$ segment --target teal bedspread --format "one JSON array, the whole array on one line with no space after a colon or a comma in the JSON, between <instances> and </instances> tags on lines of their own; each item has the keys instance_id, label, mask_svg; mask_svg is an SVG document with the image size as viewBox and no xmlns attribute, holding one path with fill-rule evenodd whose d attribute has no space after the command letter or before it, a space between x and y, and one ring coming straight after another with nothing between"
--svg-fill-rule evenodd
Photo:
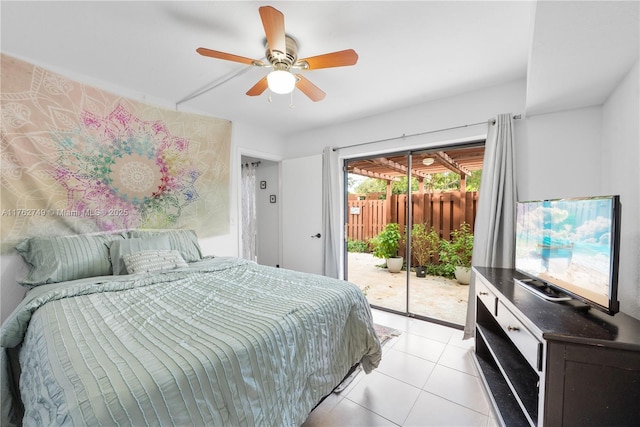
<instances>
[{"instance_id":1,"label":"teal bedspread","mask_svg":"<svg viewBox=\"0 0 640 427\"><path fill-rule=\"evenodd\" d=\"M241 259L217 258L191 264L188 268L161 273L103 277L38 287L32 290L2 326L0 344L4 347L13 347L22 343L20 389L25 408L24 425L136 425L279 426L299 426L321 398L331 392L353 365L359 362L367 373L375 368L381 359L380 343L374 331L370 309L361 291L350 283L320 276L261 266Z\"/></svg>"}]
</instances>

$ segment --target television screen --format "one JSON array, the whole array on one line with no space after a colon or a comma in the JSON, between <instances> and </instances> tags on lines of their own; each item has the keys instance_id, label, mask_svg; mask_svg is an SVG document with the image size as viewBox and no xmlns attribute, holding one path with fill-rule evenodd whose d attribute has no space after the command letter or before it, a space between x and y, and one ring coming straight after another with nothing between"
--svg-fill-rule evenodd
<instances>
[{"instance_id":1,"label":"television screen","mask_svg":"<svg viewBox=\"0 0 640 427\"><path fill-rule=\"evenodd\" d=\"M518 202L516 213L515 270L567 294L612 315L618 311L617 290L617 273L619 238L619 196L597 197Z\"/></svg>"}]
</instances>

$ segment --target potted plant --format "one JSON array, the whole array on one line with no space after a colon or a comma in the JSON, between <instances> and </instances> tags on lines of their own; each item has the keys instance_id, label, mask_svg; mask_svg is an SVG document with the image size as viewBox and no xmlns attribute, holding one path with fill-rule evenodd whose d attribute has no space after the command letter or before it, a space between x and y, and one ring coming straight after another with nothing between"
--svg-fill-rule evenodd
<instances>
[{"instance_id":1,"label":"potted plant","mask_svg":"<svg viewBox=\"0 0 640 427\"><path fill-rule=\"evenodd\" d=\"M431 263L432 256L440 251L440 237L433 227L429 230L426 224L414 224L411 233L411 250L417 264L415 268L416 276L419 277L426 277L427 265Z\"/></svg>"},{"instance_id":2,"label":"potted plant","mask_svg":"<svg viewBox=\"0 0 640 427\"><path fill-rule=\"evenodd\" d=\"M466 223L462 223L460 228L451 232L451 240L442 240L441 244L440 261L446 265L446 269L448 273L455 276L457 281L462 284L469 284L471 263L473 247L473 236L470 225Z\"/></svg>"},{"instance_id":3,"label":"potted plant","mask_svg":"<svg viewBox=\"0 0 640 427\"><path fill-rule=\"evenodd\" d=\"M394 273L400 272L403 265L403 257L398 255L398 250L402 236L397 223L388 223L385 227L374 240L374 248L373 255L378 258L385 259L386 261L388 271Z\"/></svg>"}]
</instances>

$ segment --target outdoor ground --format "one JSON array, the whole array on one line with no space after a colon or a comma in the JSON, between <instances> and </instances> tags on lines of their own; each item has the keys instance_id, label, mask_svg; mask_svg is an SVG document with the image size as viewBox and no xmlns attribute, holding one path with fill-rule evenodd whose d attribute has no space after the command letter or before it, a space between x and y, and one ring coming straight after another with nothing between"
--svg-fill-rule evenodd
<instances>
[{"instance_id":1,"label":"outdoor ground","mask_svg":"<svg viewBox=\"0 0 640 427\"><path fill-rule=\"evenodd\" d=\"M464 325L466 314L469 286L460 284L455 280L438 276L416 277L414 272L410 272L409 276L410 312L414 314L441 320L459 325ZM405 312L407 272L389 273L386 268L381 268L377 265L384 265L384 260L378 259L367 253L348 253L348 280L357 285L365 291L367 298L372 305Z\"/></svg>"}]
</instances>

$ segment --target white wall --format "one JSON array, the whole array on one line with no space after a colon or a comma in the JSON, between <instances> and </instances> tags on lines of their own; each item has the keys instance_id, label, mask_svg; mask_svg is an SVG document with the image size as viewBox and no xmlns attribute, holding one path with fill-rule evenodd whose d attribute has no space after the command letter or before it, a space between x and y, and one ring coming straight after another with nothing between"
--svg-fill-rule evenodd
<instances>
[{"instance_id":1,"label":"white wall","mask_svg":"<svg viewBox=\"0 0 640 427\"><path fill-rule=\"evenodd\" d=\"M592 107L530 117L517 123L515 136L516 146L517 180L518 199L523 200L535 200L553 198L599 195L604 191L602 180L601 143L602 107Z\"/></svg>"},{"instance_id":2,"label":"white wall","mask_svg":"<svg viewBox=\"0 0 640 427\"><path fill-rule=\"evenodd\" d=\"M640 167L640 95L639 83L640 79L639 62L632 69L603 105L602 151L603 173L603 192L610 194L619 194L621 198L622 214L619 283L619 298L621 305L621 310L640 319Z\"/></svg>"},{"instance_id":3,"label":"white wall","mask_svg":"<svg viewBox=\"0 0 640 427\"><path fill-rule=\"evenodd\" d=\"M509 113L518 114L524 112L526 85L524 79L502 85L401 109L396 111L294 135L287 138L285 148L287 159L322 153L325 146L340 147L415 134L486 121L500 113ZM423 147L453 140L466 139L486 135L486 124L471 127L367 145L340 150L340 156L346 158L362 156L392 150Z\"/></svg>"}]
</instances>

